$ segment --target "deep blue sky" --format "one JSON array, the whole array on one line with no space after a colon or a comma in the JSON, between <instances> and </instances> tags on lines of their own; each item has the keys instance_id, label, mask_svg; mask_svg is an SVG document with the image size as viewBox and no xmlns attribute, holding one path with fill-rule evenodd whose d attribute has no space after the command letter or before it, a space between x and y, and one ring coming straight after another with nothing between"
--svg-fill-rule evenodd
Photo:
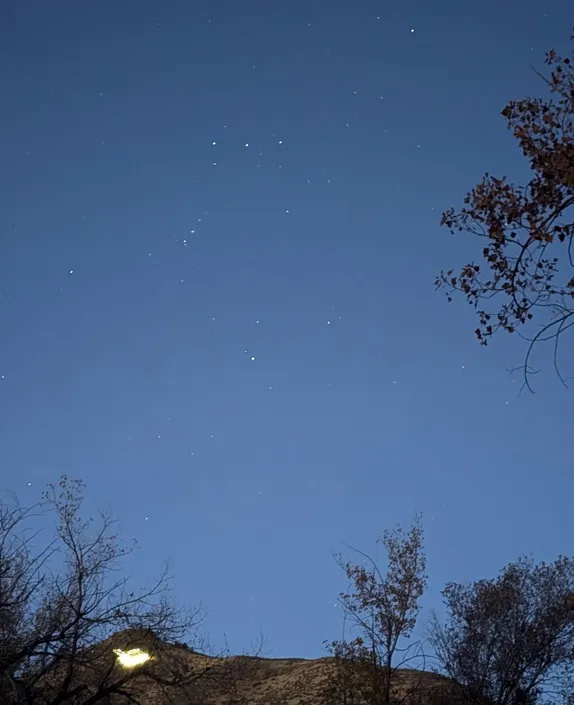
<instances>
[{"instance_id":1,"label":"deep blue sky","mask_svg":"<svg viewBox=\"0 0 574 705\"><path fill-rule=\"evenodd\" d=\"M439 225L440 211L461 201L485 171L524 180L529 173L499 113L508 100L543 91L529 64L543 67L544 52L552 46L567 52L574 18L569 0L515 2L286 0L5 1L0 32L0 194L0 430L1 485L30 502L63 472L86 480L89 507L112 504L127 538L137 535L141 548L131 566L136 583L157 573L166 557L173 561L177 597L190 604L203 599L212 616L206 626L217 645L225 631L232 649L241 650L263 630L273 656L322 656L322 641L340 636L340 614L332 605L345 584L331 556L347 542L371 553L382 530L424 512L430 580L424 608L438 607L443 583L489 577L524 551L544 560L571 551L574 484L571 462L572 395L558 384L549 364L536 380L537 395L519 394L520 378L507 372L521 363L524 348L507 336L482 349L473 338L474 314L460 301L449 306L432 282L441 267L461 265L481 249L470 236L451 237Z\"/></svg>"}]
</instances>

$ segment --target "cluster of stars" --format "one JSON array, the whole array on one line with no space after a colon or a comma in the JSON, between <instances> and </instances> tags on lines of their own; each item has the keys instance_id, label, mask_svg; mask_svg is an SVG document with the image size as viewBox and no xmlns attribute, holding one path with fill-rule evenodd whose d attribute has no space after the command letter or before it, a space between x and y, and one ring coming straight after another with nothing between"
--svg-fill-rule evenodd
<instances>
[{"instance_id":1,"label":"cluster of stars","mask_svg":"<svg viewBox=\"0 0 574 705\"><path fill-rule=\"evenodd\" d=\"M258 358L248 348L244 348L243 352L245 356L247 356L250 362L255 362ZM240 150L242 144L244 149L252 149L254 148L252 143L248 141L238 140L237 145ZM189 243L188 237L184 237L177 241L184 247L188 247ZM325 320L326 326L332 326L335 320L334 316ZM216 138L211 141L211 147L218 148L221 146ZM277 139L274 134L275 144L280 146L284 145L284 139ZM189 236L194 236L197 232L197 226L189 229ZM68 271L68 276L73 276L77 272L71 267ZM284 214L291 214L291 208L284 208ZM351 126L351 122L347 122L343 125L348 130ZM354 96L358 96L358 91L355 87L352 92ZM415 27L409 28L409 33L411 34L415 33ZM255 148L257 151L259 156L263 156L263 152L259 149ZM311 184L314 182L310 179L306 179L306 184ZM162 438L162 434L156 434L158 441ZM219 163L216 161L212 161L212 165L215 167ZM201 224L202 222L202 218L198 218L196 223ZM268 390L272 390L275 388L271 385L268 385ZM211 434L210 439L215 441L215 435ZM100 98L104 97L104 92L100 92L99 95ZM5 380L5 374L0 375L0 379ZM155 26L160 27L161 22L157 21ZM336 320L340 321L342 320L342 316L338 316ZM380 95L379 100L383 100L385 95ZM393 385L397 385L397 380L392 380ZM214 322L216 321L216 317L214 316L210 319ZM254 322L259 325L261 321L258 319ZM421 148L421 144L416 144L417 149ZM149 516L145 516L146 523L150 518ZM326 179L327 183L331 184L331 179ZM461 365L461 369L465 371L465 365ZM252 69L256 68L256 64L252 64ZM281 169L283 165L279 164L277 168ZM147 256L151 257L153 253L149 252ZM189 454L193 457L196 453L192 452ZM33 484L29 482L27 484L29 488ZM262 496L263 492L258 492L258 496ZM377 16L376 19L380 20L382 16ZM227 129L227 125L223 125L223 129ZM509 401L505 401L505 405L509 405ZM180 279L181 283L184 283L184 279ZM206 21L211 24L211 19ZM311 27L310 22L306 26ZM329 383L328 387L332 387L331 383ZM352 115L356 118L356 113ZM218 150L217 154L220 154L219 148ZM338 607L338 603L333 606ZM324 172L325 168L320 171ZM53 94L51 90L49 94ZM287 142L291 142L289 138ZM430 210L434 212L434 208ZM168 420L172 420L170 416Z\"/></svg>"}]
</instances>

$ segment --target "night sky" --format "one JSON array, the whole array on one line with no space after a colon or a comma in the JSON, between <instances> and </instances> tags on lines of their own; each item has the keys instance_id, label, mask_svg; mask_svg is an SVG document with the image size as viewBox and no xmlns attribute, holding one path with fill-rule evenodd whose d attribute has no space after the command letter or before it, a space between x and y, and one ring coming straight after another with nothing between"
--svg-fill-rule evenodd
<instances>
[{"instance_id":1,"label":"night sky","mask_svg":"<svg viewBox=\"0 0 574 705\"><path fill-rule=\"evenodd\" d=\"M475 316L462 299L449 305L432 284L440 269L460 266L480 253L481 243L464 234L454 238L439 224L441 211L461 201L486 171L523 182L530 173L500 113L507 101L545 93L530 64L542 69L545 50L568 51L574 16L569 0L519 2L284 0L5 1L0 30L0 196L0 485L27 503L37 499L43 486L64 473L87 482L87 510L111 505L126 539L136 536L141 549L127 564L136 585L157 575L166 559L172 561L177 599L188 604L204 601L211 615L205 626L215 644L242 650L263 632L272 656L324 656L322 642L341 635L341 615L333 604L346 585L331 553L352 557L343 541L376 555L380 532L423 512L430 579L423 611L438 606L444 582L494 577L502 566L527 551L540 560L571 552L574 485L571 450L572 394L559 383L545 354L531 395L509 369L521 365L525 349L519 340L503 334L485 350L474 339Z\"/></svg>"}]
</instances>

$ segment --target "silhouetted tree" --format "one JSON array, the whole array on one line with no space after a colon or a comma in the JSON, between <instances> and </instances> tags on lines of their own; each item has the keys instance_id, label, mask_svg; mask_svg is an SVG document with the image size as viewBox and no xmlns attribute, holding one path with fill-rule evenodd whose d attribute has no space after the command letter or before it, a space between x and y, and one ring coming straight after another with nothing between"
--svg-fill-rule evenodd
<instances>
[{"instance_id":1,"label":"silhouetted tree","mask_svg":"<svg viewBox=\"0 0 574 705\"><path fill-rule=\"evenodd\" d=\"M327 694L327 702L348 705L363 703L370 705L389 705L411 699L414 695L412 684L399 695L397 691L398 671L420 655L419 643L402 646L402 641L410 639L420 609L419 602L426 585L426 557L423 544L423 532L420 517L416 516L408 533L399 527L392 531L385 531L381 540L387 552L387 573L383 574L373 559L360 551L354 550L364 557L363 566L343 561L339 555L335 558L351 582L350 591L341 593L339 597L346 621L360 634L352 640L333 641L326 646L335 659L335 676Z\"/></svg>"},{"instance_id":2,"label":"silhouetted tree","mask_svg":"<svg viewBox=\"0 0 574 705\"><path fill-rule=\"evenodd\" d=\"M167 698L175 691L184 690L210 669L200 664L190 673L186 649L168 648L168 643L191 633L196 639L202 608L191 611L179 609L170 598L168 574L164 572L150 590L133 591L118 573L123 558L129 553L112 530L113 522L109 515L101 514L99 524L83 520L80 515L84 486L63 476L58 486L50 485L38 504L29 508L0 500L0 700L3 705L93 705L113 702L138 703L142 694L152 686ZM139 648L151 658L137 667L122 667L117 654ZM52 515L56 518L55 533L42 542L43 531L31 532L30 521L43 521Z\"/></svg>"},{"instance_id":3,"label":"silhouetted tree","mask_svg":"<svg viewBox=\"0 0 574 705\"><path fill-rule=\"evenodd\" d=\"M533 172L532 179L525 185L513 185L506 177L498 178L486 173L481 182L466 195L464 207L457 213L452 207L443 213L441 223L452 232L466 231L485 240L482 252L483 264L470 262L456 274L453 269L440 273L435 282L437 287L446 287L449 302L454 291L461 292L478 312L479 326L474 333L484 346L497 331L518 332L528 343L523 369L525 384L530 388L529 377L534 371L531 365L531 355L535 344L552 340L555 369L563 382L558 363L559 340L574 323L574 262L572 249L574 234L574 72L571 59L561 57L553 50L546 54L546 63L551 69L549 77L541 76L549 88L549 99L529 98L510 102L502 112ZM526 323L540 321L540 328L531 334Z\"/></svg>"},{"instance_id":4,"label":"silhouetted tree","mask_svg":"<svg viewBox=\"0 0 574 705\"><path fill-rule=\"evenodd\" d=\"M446 625L441 625L435 613L430 624L429 639L444 673L463 687L464 699L473 704L512 705L533 705L545 701L564 703L574 684L574 611L569 608L567 596L574 591L574 559L559 557L553 564L534 564L531 559L522 558L504 568L497 579L476 581L470 585L448 583L443 592L447 613Z\"/></svg>"}]
</instances>

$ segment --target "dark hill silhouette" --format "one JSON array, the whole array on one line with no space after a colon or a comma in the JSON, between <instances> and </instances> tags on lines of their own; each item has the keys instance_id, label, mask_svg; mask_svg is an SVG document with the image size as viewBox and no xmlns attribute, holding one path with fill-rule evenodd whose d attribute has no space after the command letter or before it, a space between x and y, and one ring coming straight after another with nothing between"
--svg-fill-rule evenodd
<instances>
[{"instance_id":1,"label":"dark hill silhouette","mask_svg":"<svg viewBox=\"0 0 574 705\"><path fill-rule=\"evenodd\" d=\"M262 705L343 705L342 696L333 696L332 687L336 679L336 660L331 657L315 659L287 658L264 658L256 656L239 656L215 657L195 651L184 644L165 644L156 639L152 633L133 630L119 633L89 649L85 656L86 670L79 665L76 677L91 686L111 667L122 670L117 658L117 650L141 649L151 656L146 664L125 671L134 673L129 685L129 692L143 705ZM435 673L411 669L402 669L397 672L393 701L398 705L457 705L462 702L460 691L451 680ZM128 700L116 695L110 697L109 705L122 704ZM164 687L175 678L185 682L181 687ZM359 705L360 700L354 699L354 704Z\"/></svg>"}]
</instances>

